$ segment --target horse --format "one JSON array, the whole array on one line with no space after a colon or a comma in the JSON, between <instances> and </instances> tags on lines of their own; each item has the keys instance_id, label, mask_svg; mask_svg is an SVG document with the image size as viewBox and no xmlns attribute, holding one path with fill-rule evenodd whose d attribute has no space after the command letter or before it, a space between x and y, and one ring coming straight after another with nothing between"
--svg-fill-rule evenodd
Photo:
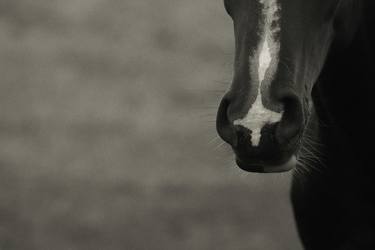
<instances>
[{"instance_id":1,"label":"horse","mask_svg":"<svg viewBox=\"0 0 375 250\"><path fill-rule=\"evenodd\" d=\"M375 1L371 0L224 0L224 7L234 23L235 49L233 79L219 106L216 121L216 128L220 137L232 147L238 167L246 171L264 173L273 173L293 171L291 198L296 223L303 246L307 250L350 250L375 249L375 133L375 109L374 105L375 83L374 51L375 43L373 28L375 24Z\"/></svg>"}]
</instances>

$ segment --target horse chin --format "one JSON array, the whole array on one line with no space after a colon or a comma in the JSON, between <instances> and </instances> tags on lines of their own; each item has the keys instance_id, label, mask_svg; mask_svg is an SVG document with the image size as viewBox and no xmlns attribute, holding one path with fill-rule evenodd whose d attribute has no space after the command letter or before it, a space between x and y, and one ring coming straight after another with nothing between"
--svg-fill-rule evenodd
<instances>
[{"instance_id":1,"label":"horse chin","mask_svg":"<svg viewBox=\"0 0 375 250\"><path fill-rule=\"evenodd\" d=\"M281 163L275 164L255 163L247 162L242 160L238 158L236 160L237 165L243 170L248 172L261 173L276 173L287 172L291 170L296 167L297 163L296 155L292 155L289 159Z\"/></svg>"}]
</instances>

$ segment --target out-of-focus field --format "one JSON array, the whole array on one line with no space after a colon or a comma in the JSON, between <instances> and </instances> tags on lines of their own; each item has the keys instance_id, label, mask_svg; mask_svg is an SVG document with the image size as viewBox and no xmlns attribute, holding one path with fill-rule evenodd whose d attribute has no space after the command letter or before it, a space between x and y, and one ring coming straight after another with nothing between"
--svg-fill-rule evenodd
<instances>
[{"instance_id":1,"label":"out-of-focus field","mask_svg":"<svg viewBox=\"0 0 375 250\"><path fill-rule=\"evenodd\" d=\"M234 47L231 22L224 12L221 1L203 0L177 1L164 0L0 0L0 249L11 250L137 249L294 250L301 249L296 234L288 197L289 175L254 175L242 173L235 167L228 148L215 138L214 117L216 107L231 75L232 56Z\"/></svg>"}]
</instances>

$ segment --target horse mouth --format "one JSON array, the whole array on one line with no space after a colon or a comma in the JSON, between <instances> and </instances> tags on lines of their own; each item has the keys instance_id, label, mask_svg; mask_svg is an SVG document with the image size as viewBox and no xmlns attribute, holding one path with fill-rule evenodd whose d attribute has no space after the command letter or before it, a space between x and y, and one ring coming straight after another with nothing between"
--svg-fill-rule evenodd
<instances>
[{"instance_id":1,"label":"horse mouth","mask_svg":"<svg viewBox=\"0 0 375 250\"><path fill-rule=\"evenodd\" d=\"M260 173L276 173L287 172L291 170L296 166L297 162L296 157L293 155L287 160L283 162L275 163L266 163L259 161L260 162L249 161L243 160L238 157L236 158L236 162L239 168L240 168L245 171L249 172Z\"/></svg>"}]
</instances>

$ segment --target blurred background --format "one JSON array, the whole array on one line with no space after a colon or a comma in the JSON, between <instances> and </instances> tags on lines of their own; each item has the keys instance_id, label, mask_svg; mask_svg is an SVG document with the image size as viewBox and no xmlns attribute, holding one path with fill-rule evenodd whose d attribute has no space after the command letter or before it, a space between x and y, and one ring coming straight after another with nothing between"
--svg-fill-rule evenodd
<instances>
[{"instance_id":1,"label":"blurred background","mask_svg":"<svg viewBox=\"0 0 375 250\"><path fill-rule=\"evenodd\" d=\"M230 81L234 46L231 20L226 16L221 0L157 0L0 0L0 249L54 250L79 249L157 249L300 250L288 195L291 174L261 175L242 173L235 165L229 148L216 136L214 120L217 106Z\"/></svg>"}]
</instances>

